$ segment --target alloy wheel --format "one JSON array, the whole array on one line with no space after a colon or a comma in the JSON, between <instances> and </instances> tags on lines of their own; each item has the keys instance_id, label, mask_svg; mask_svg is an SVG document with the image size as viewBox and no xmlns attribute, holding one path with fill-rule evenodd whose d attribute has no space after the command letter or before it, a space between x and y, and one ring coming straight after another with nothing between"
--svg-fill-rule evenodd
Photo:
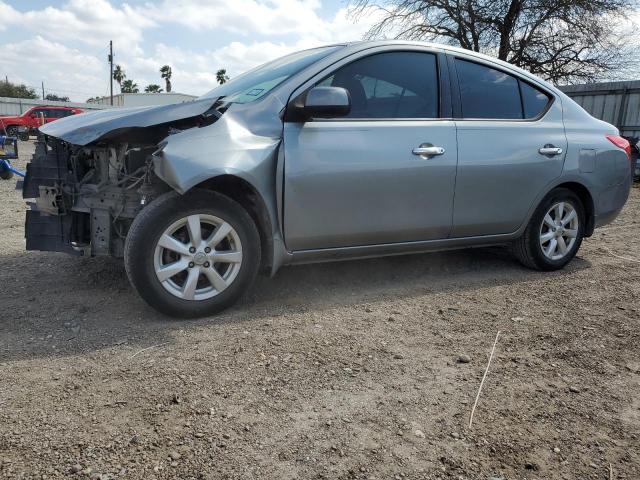
<instances>
[{"instance_id":1,"label":"alloy wheel","mask_svg":"<svg viewBox=\"0 0 640 480\"><path fill-rule=\"evenodd\" d=\"M540 243L543 253L547 258L555 261L560 260L570 253L577 239L579 228L579 220L576 208L570 202L564 201L556 203L550 207L543 219L539 234Z\"/></svg>"},{"instance_id":2,"label":"alloy wheel","mask_svg":"<svg viewBox=\"0 0 640 480\"><path fill-rule=\"evenodd\" d=\"M156 277L167 291L178 298L191 301L200 301L214 297L229 287L239 273L243 261L242 246L239 235L229 223L213 215L195 214L183 218L171 224L158 239L155 247L154 266Z\"/></svg>"}]
</instances>

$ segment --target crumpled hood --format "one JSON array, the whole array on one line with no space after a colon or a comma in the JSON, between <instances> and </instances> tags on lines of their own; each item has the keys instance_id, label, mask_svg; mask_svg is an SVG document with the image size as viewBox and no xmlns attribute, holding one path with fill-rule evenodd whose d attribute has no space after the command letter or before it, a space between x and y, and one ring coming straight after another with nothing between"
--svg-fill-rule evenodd
<instances>
[{"instance_id":1,"label":"crumpled hood","mask_svg":"<svg viewBox=\"0 0 640 480\"><path fill-rule=\"evenodd\" d=\"M43 133L60 139L72 144L84 146L97 141L107 136L127 129L144 128L198 116L204 114L216 102L217 98L207 98L176 104L146 107L106 109L84 113L67 117L47 124L38 129Z\"/></svg>"}]
</instances>

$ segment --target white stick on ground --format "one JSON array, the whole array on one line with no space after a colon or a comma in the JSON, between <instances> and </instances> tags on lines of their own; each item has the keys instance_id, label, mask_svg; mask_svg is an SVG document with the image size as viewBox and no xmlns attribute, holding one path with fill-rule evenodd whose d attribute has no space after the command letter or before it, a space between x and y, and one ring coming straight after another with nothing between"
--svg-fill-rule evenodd
<instances>
[{"instance_id":1,"label":"white stick on ground","mask_svg":"<svg viewBox=\"0 0 640 480\"><path fill-rule=\"evenodd\" d=\"M137 352L130 357L130 359L132 359L136 357L138 355L142 353L151 349L166 345L167 344L170 342L165 342L160 344L151 346L143 349Z\"/></svg>"},{"instance_id":2,"label":"white stick on ground","mask_svg":"<svg viewBox=\"0 0 640 480\"><path fill-rule=\"evenodd\" d=\"M495 339L485 371L478 390L473 407L471 413L469 423L469 428L473 427L472 426L473 420L476 408L479 401L480 396L485 380L487 376L492 359L495 351L499 336L501 332L498 331Z\"/></svg>"},{"instance_id":3,"label":"white stick on ground","mask_svg":"<svg viewBox=\"0 0 640 480\"><path fill-rule=\"evenodd\" d=\"M613 252L607 248L603 248L604 250L612 256L620 259L637 263L640 263L640 260L638 260L634 258L627 257L619 255Z\"/></svg>"}]
</instances>

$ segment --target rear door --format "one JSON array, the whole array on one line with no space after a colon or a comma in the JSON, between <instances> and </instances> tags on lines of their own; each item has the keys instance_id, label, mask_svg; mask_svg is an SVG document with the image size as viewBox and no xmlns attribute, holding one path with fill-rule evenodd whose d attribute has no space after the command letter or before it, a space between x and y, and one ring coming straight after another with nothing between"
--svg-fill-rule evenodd
<instances>
[{"instance_id":1,"label":"rear door","mask_svg":"<svg viewBox=\"0 0 640 480\"><path fill-rule=\"evenodd\" d=\"M415 51L386 51L365 56L320 75L312 85L336 86L347 89L351 95L352 109L350 115L343 118L312 120L304 122L284 122L284 233L287 246L290 250L300 250L369 245L446 238L450 232L457 156L454 121L442 118L447 109L448 91L443 92L440 75L437 52ZM441 147L441 153L433 156L420 155L418 148L425 145Z\"/></svg>"},{"instance_id":2,"label":"rear door","mask_svg":"<svg viewBox=\"0 0 640 480\"><path fill-rule=\"evenodd\" d=\"M454 80L454 110L456 118L458 147L458 166L451 237L464 237L512 233L522 225L531 206L552 181L561 174L567 146L560 101L542 87L489 63L463 56L451 55L448 60Z\"/></svg>"}]
</instances>

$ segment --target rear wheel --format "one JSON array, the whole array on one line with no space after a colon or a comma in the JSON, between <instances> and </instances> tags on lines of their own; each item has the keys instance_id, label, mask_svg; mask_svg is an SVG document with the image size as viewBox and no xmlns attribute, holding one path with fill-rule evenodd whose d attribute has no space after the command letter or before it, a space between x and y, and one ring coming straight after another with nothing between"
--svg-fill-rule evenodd
<instances>
[{"instance_id":1,"label":"rear wheel","mask_svg":"<svg viewBox=\"0 0 640 480\"><path fill-rule=\"evenodd\" d=\"M534 213L522 237L514 242L513 251L520 262L530 268L549 271L561 269L573 259L581 245L584 233L585 217L583 204L577 195L569 189L559 188L554 190L543 200Z\"/></svg>"},{"instance_id":2,"label":"rear wheel","mask_svg":"<svg viewBox=\"0 0 640 480\"><path fill-rule=\"evenodd\" d=\"M203 190L198 190L182 196L172 192L160 197L143 210L134 221L127 237L125 248L125 265L130 281L145 301L161 312L173 316L187 318L210 315L230 306L244 293L248 290L256 275L260 262L260 248L259 235L252 219L240 205L224 195Z\"/></svg>"}]
</instances>

